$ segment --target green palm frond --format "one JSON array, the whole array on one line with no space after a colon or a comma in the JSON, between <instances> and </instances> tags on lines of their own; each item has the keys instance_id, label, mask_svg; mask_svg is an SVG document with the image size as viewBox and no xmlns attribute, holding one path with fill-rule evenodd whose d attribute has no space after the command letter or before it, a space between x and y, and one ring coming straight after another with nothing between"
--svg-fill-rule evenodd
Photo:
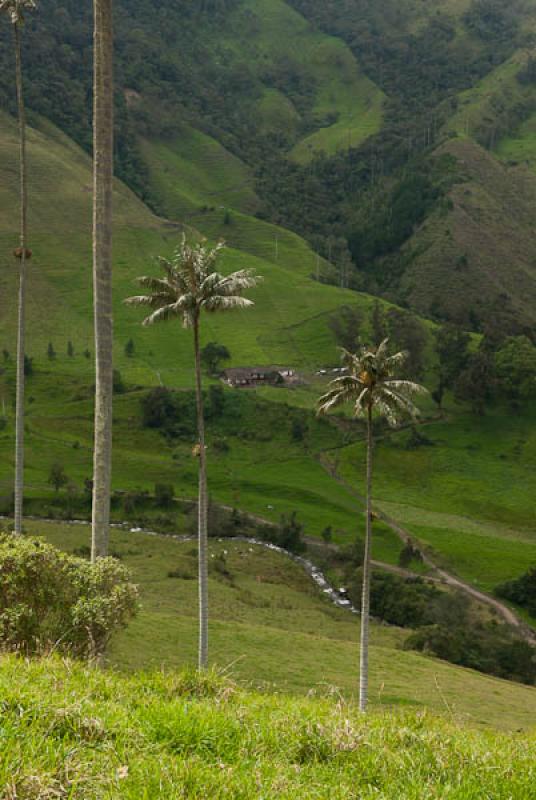
<instances>
[{"instance_id":1,"label":"green palm frond","mask_svg":"<svg viewBox=\"0 0 536 800\"><path fill-rule=\"evenodd\" d=\"M210 248L203 243L191 243L183 236L171 259L159 258L159 263L165 274L163 278L144 276L138 279L138 283L150 291L147 295L128 298L125 302L131 305L147 305L157 310L142 323L149 325L169 319L174 316L181 316L184 328L194 324L202 310L209 312L226 311L252 306L253 302L241 296L244 291L255 287L261 279L248 269L238 271L226 276L216 270L217 259L224 246L223 241ZM173 310L164 311L168 307Z\"/></svg>"},{"instance_id":2,"label":"green palm frond","mask_svg":"<svg viewBox=\"0 0 536 800\"><path fill-rule=\"evenodd\" d=\"M170 304L170 298L173 303L173 298L168 297L170 295L162 293L157 293L150 295L143 295L131 297L125 300L125 304L134 306L141 305L147 305L154 308L158 308L164 305Z\"/></svg>"},{"instance_id":3,"label":"green palm frond","mask_svg":"<svg viewBox=\"0 0 536 800\"><path fill-rule=\"evenodd\" d=\"M171 296L174 292L174 288L168 279L163 279L150 276L144 276L137 278L137 283L146 288L163 293L169 293Z\"/></svg>"},{"instance_id":4,"label":"green palm frond","mask_svg":"<svg viewBox=\"0 0 536 800\"><path fill-rule=\"evenodd\" d=\"M391 379L386 381L386 385L393 390L398 391L407 392L411 394L417 394L424 395L428 394L428 390L420 384L407 380L398 379L394 380Z\"/></svg>"},{"instance_id":5,"label":"green palm frond","mask_svg":"<svg viewBox=\"0 0 536 800\"><path fill-rule=\"evenodd\" d=\"M225 296L215 295L208 298L202 302L201 307L208 312L227 311L248 307L254 305L253 301L239 296Z\"/></svg>"},{"instance_id":6,"label":"green palm frond","mask_svg":"<svg viewBox=\"0 0 536 800\"><path fill-rule=\"evenodd\" d=\"M342 362L347 371L345 375L337 377L330 382L328 392L318 400L318 414L324 414L334 408L347 403L352 403L354 408L354 416L359 417L372 410L386 418L389 424L395 426L402 414L415 417L420 413L410 397L415 394L424 394L428 391L423 387L413 382L396 378L395 373L401 367L408 356L404 351L389 355L387 338L375 350L365 347L355 353L342 349Z\"/></svg>"},{"instance_id":7,"label":"green palm frond","mask_svg":"<svg viewBox=\"0 0 536 800\"><path fill-rule=\"evenodd\" d=\"M160 307L142 321L143 326L147 327L162 321L164 321L174 317L181 317L182 319L183 314L182 310L178 309L176 305L166 305Z\"/></svg>"},{"instance_id":8,"label":"green palm frond","mask_svg":"<svg viewBox=\"0 0 536 800\"><path fill-rule=\"evenodd\" d=\"M0 14L5 13L9 16L12 24L23 25L25 12L29 10L35 10L37 7L35 0L0 0Z\"/></svg>"}]
</instances>

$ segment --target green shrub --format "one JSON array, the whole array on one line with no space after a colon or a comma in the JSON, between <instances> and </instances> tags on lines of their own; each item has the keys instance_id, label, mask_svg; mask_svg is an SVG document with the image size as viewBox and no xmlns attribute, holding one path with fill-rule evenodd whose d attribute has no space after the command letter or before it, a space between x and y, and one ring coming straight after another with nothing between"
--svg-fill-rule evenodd
<instances>
[{"instance_id":1,"label":"green shrub","mask_svg":"<svg viewBox=\"0 0 536 800\"><path fill-rule=\"evenodd\" d=\"M29 654L57 650L70 655L84 658L96 656L104 651L114 631L126 625L137 610L137 588L131 583L129 570L111 558L100 559L94 564L62 552L38 538L16 537L10 534L0 533L0 647Z\"/></svg>"},{"instance_id":2,"label":"green shrub","mask_svg":"<svg viewBox=\"0 0 536 800\"><path fill-rule=\"evenodd\" d=\"M502 678L512 680L534 686L536 679L536 657L534 649L529 643L514 635L507 626L492 622L485 624L478 624L469 626L455 625L448 627L437 624L421 628L410 636L404 644L405 649L412 649L431 654L455 664L467 667Z\"/></svg>"},{"instance_id":3,"label":"green shrub","mask_svg":"<svg viewBox=\"0 0 536 800\"><path fill-rule=\"evenodd\" d=\"M526 609L532 617L536 618L536 566L534 566L518 579L502 584L495 589L495 594L500 597L517 604Z\"/></svg>"},{"instance_id":4,"label":"green shrub","mask_svg":"<svg viewBox=\"0 0 536 800\"><path fill-rule=\"evenodd\" d=\"M173 505L174 495L175 495L174 488L171 484L167 484L157 483L155 486L155 503L158 508L168 508Z\"/></svg>"}]
</instances>

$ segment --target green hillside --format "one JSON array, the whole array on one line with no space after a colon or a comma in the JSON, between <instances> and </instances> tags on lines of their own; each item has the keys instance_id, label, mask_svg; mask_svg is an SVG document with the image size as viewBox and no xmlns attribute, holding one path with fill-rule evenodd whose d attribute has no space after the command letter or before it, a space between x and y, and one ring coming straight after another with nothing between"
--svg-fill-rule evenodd
<instances>
[{"instance_id":1,"label":"green hillside","mask_svg":"<svg viewBox=\"0 0 536 800\"><path fill-rule=\"evenodd\" d=\"M490 187L476 150L461 155L469 160L476 193L485 195L486 214L455 219L455 243L449 240L445 210L450 200L448 178L437 180L434 152L445 152L445 140L453 134L468 137L508 161L519 160L530 143L530 119L535 95L529 39L536 23L534 4L516 0L506 6L494 0L450 0L446 3L385 0L380 9L372 0L351 0L344 4L314 0L228 0L194 5L183 0L165 9L153 1L119 0L116 34L117 88L117 174L161 215L213 231L215 219L199 219L200 211L229 219L226 209L257 216L304 235L321 258L331 260L334 266L312 264L329 283L338 284L342 268L350 271L345 282L424 313L478 327L493 319L493 307L505 293L523 324L533 324L533 296L521 279L532 270L524 252L511 253L513 275L497 245L515 233L530 239L523 221L518 232L503 224L500 189L515 194L524 177L504 171ZM86 9L70 4L67 11L52 0L49 15L32 15L25 32L28 106L54 122L87 150L90 146L89 118L91 22ZM13 108L10 50L1 48L0 93L7 108ZM414 177L432 184L433 200L420 204L427 187L420 185L399 207L389 208L389 194L403 193ZM481 249L485 264L460 280L460 291L452 291L459 264ZM54 105L44 87L62 85L62 102ZM468 283L482 307L469 318ZM521 192L518 205L528 216L533 196ZM275 231L252 231L249 239L275 239ZM223 231L242 248L241 232ZM435 297L450 274L443 303ZM377 204L385 205L385 215L377 217Z\"/></svg>"},{"instance_id":2,"label":"green hillside","mask_svg":"<svg viewBox=\"0 0 536 800\"><path fill-rule=\"evenodd\" d=\"M56 660L28 663L3 657L0 667L0 682L3 698L3 745L0 757L0 785L7 795L34 798L66 794L74 799L95 800L103 797L136 800L143 798L203 798L249 800L329 797L338 800L354 797L400 798L433 797L454 800L476 800L486 795L499 800L526 800L534 794L534 737L478 733L455 722L420 712L377 713L366 718L357 714L354 707L329 699L297 699L237 690L229 681L213 675L200 677L187 673L154 673L128 678Z\"/></svg>"},{"instance_id":3,"label":"green hillside","mask_svg":"<svg viewBox=\"0 0 536 800\"><path fill-rule=\"evenodd\" d=\"M245 60L263 73L278 70L301 71L310 83L310 97L306 119L293 100L293 94L269 89L264 91L257 107L262 126L265 131L292 135L293 129L299 140L292 149L292 157L301 162L307 162L318 150L331 155L339 150L357 146L365 139L381 128L383 95L374 84L364 76L350 50L339 40L313 29L305 19L282 0L248 0L239 5L237 13L230 15L228 24L223 34L225 46L238 58ZM305 126L313 130L301 137L299 128Z\"/></svg>"},{"instance_id":4,"label":"green hillside","mask_svg":"<svg viewBox=\"0 0 536 800\"><path fill-rule=\"evenodd\" d=\"M322 434L315 432L310 411L290 411L292 407L310 409L326 382L314 374L322 366L337 363L334 337L328 319L341 305L355 305L368 314L373 298L311 280L319 259L298 236L226 205L225 208L210 205L208 163L224 165L217 174L224 192L236 179L248 178L243 165L207 137L193 137L202 147L185 149L179 167L175 162L168 184L197 192L188 223L213 238L224 236L231 246L225 261L231 267L254 266L266 279L256 293L257 308L247 314L207 321L203 340L226 343L232 354L231 365L283 363L302 371L306 384L292 391L259 389L259 400L248 394L239 417L247 427L261 412L267 425L256 424L249 442L232 423L234 393L228 391L228 418L210 434L216 442L224 436L228 452L215 452L209 462L211 490L216 500L277 521L282 513L297 511L307 534L319 535L326 526L333 526L340 541L348 541L361 529L360 505L320 464L325 453L344 444L341 433L328 426ZM27 459L28 496L35 502L54 494L47 481L51 464L64 463L70 479L79 489L91 474L92 429L91 362L83 353L91 350L90 167L88 157L48 123L30 132L30 172L32 176L30 221L34 251L30 269L28 355L34 359L34 374L28 378ZM492 431L498 418L502 426L502 410L477 429L453 405L449 424L438 423L429 431L432 439L442 439L442 447L395 451L397 458L384 459L380 448L377 480L378 500L398 504L395 517L407 519L415 536L431 545L450 567L491 590L501 578L517 577L533 560L531 544L497 543L494 528L485 545L500 570L476 570L468 537L457 553L452 536L459 528L460 515L517 529L529 543L534 528L526 470L531 469L531 450L525 448L507 473L500 453L516 447L532 417L524 417L505 430L505 443L498 454L487 453L487 423ZM119 182L115 186L116 365L129 388L155 386L192 387L191 343L187 333L169 328L141 330L137 314L123 307L121 299L132 292L134 276L155 269L154 256L170 251L182 231L180 224L157 218ZM195 437L165 442L159 432L141 428L141 388L116 397L114 489L153 491L156 482L171 482L180 497L195 497L195 469L189 454ZM14 427L11 407L14 389L14 273L8 256L2 270L1 346L12 355L0 376L0 401L6 415L7 427L0 433L1 481L5 498L11 484ZM16 126L6 118L1 141L4 180L0 184L2 208L16 206ZM376 533L375 557L396 564L400 547L395 535L387 530ZM491 192L503 170L481 151L476 151ZM0 235L7 254L17 239L8 216L2 216ZM303 416L303 423L309 430L302 441L293 441L292 428L295 412ZM460 492L477 463L482 476L481 488ZM455 187L460 206L467 209L471 200L466 187ZM465 148L475 163L474 145L454 140L452 148ZM359 490L363 477L353 469L346 475ZM129 358L123 350L129 337L135 344L135 357ZM420 475L426 474L434 489L423 494ZM50 341L58 354L53 362L45 355ZM181 210L170 206L168 215L178 219ZM490 482L490 470L500 469L496 483ZM68 341L72 341L75 355L66 355ZM154 160L164 174L165 158ZM192 177L205 169L205 182ZM51 185L56 191L54 204L49 203ZM508 202L516 203L514 186ZM43 298L46 298L47 314L42 313Z\"/></svg>"},{"instance_id":5,"label":"green hillside","mask_svg":"<svg viewBox=\"0 0 536 800\"><path fill-rule=\"evenodd\" d=\"M324 384L317 385L314 373L321 365L338 363L333 334L327 324L328 316L345 303L370 308L371 298L318 283L309 277L318 260L299 236L234 211L232 225L223 226L221 213L210 212L195 219L196 227L214 237L230 233L225 263L229 268L254 267L266 279L256 294L255 311L206 321L203 340L223 342L232 353L232 365L279 364L295 367L306 374L308 383L294 392L266 391L279 434L271 443L270 432L252 431L253 447L232 429L229 453L213 458L211 480L215 496L224 503L236 503L237 492L244 509L270 516L269 505L277 509L270 515L277 520L282 512L298 511L310 532L319 534L323 527L335 522L347 539L355 527L356 504L326 476L311 452L331 445L329 432L322 442L291 440L291 416L284 402L311 405ZM28 378L27 441L27 479L30 496L49 496L48 475L52 462L64 462L78 489L91 473L92 425L91 361L83 351L92 351L90 211L90 163L86 155L48 124L29 133L29 165L33 188L30 211L31 242L34 254L30 265L27 353L34 361L34 374ZM121 300L135 291L134 277L157 268L155 256L170 252L183 230L180 224L156 218L130 191L117 182L115 201L115 362L128 388L164 384L171 387L192 387L191 337L179 327L142 330L139 315L124 307ZM192 435L184 441L162 445L162 435L142 428L140 403L143 391L116 397L116 436L114 484L116 489L154 488L154 483L165 480L175 485L178 495L195 497L195 470L191 461ZM14 427L13 409L15 334L15 275L7 255L2 268L0 346L10 354L0 373L0 400L8 425L0 434L0 449L3 455L0 478L5 498L11 483ZM16 207L16 133L14 124L6 118L2 140L0 205ZM10 217L3 216L0 231L3 252L8 254L17 238ZM135 342L135 358L128 358L123 348L130 337ZM58 354L52 362L46 355L49 341ZM255 411L255 402L245 414L248 426ZM67 356L67 342L73 342L74 356ZM136 420L137 431L134 440L131 421ZM49 203L51 189L56 192L54 204Z\"/></svg>"},{"instance_id":6,"label":"green hillside","mask_svg":"<svg viewBox=\"0 0 536 800\"><path fill-rule=\"evenodd\" d=\"M425 426L429 444L409 454L406 448L407 433L394 433L384 439L377 448L376 498L378 506L388 512L437 555L445 566L486 591L492 591L499 584L523 573L536 559L535 520L531 486L527 476L534 468L536 460L536 440L534 434L534 410L525 416L509 415L498 410L481 419L460 415L455 422L438 422ZM339 471L351 485L359 485L364 467L365 453L361 443L347 448L339 459ZM408 481L408 462L412 480Z\"/></svg>"},{"instance_id":7,"label":"green hillside","mask_svg":"<svg viewBox=\"0 0 536 800\"><path fill-rule=\"evenodd\" d=\"M90 345L91 335L91 175L89 157L48 124L29 133L29 167L32 184L29 221L34 255L30 270L28 354L38 360L45 354L48 341L55 341L58 350L64 352L69 338L79 354ZM241 322L243 315L208 321L204 338L226 342L236 364L289 362L292 366L311 368L333 360L333 338L326 334L322 349L303 353L288 343L268 351L259 340L285 327L300 325L345 304L369 305L370 299L311 280L318 258L298 236L276 227L236 213L231 225L225 226L222 211L198 215L192 220L196 228L215 238L225 234L230 246L225 258L230 268L253 267L266 279L256 295L257 311L247 316L247 336ZM135 290L134 277L157 269L156 256L170 253L184 229L179 222L170 222L155 217L130 191L117 182L115 204L115 305L117 340L117 363L129 379L148 385L158 382L157 371L168 386L189 383L190 342L187 335L174 336L154 330L140 332L138 316L122 306L122 300ZM3 256L0 330L5 348L14 354L15 309L12 302L15 275L8 255L17 238L11 216L3 215L0 230ZM0 148L2 176L0 202L3 208L16 208L17 179L16 174L17 145L15 124L4 115ZM123 354L124 344L131 335L137 339L139 357L134 366ZM62 360L62 371L75 371L82 362ZM195 179L201 202L211 197ZM38 312L43 296L47 297L47 315ZM50 203L50 191L54 192L55 203ZM320 316L318 326L325 328Z\"/></svg>"}]
</instances>

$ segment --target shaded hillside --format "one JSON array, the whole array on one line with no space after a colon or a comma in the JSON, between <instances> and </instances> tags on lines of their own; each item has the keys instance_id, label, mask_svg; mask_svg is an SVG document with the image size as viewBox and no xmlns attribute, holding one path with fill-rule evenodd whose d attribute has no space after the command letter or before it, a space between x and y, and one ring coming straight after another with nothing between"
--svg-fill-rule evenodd
<instances>
[{"instance_id":1,"label":"shaded hillside","mask_svg":"<svg viewBox=\"0 0 536 800\"><path fill-rule=\"evenodd\" d=\"M534 227L534 209L536 202L536 178L524 168L509 168L501 164L488 152L468 138L456 138L439 148L438 154L448 154L456 159L457 181L447 194L447 201L434 211L403 247L401 253L404 269L398 288L400 295L422 314L449 318L477 329L497 315L510 316L513 325L532 327L536 322L536 231Z\"/></svg>"}]
</instances>

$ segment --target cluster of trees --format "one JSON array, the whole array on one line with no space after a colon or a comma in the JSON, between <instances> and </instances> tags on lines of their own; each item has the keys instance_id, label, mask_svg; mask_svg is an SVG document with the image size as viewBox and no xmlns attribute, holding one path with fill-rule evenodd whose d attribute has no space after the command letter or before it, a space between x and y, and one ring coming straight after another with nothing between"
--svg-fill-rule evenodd
<instances>
[{"instance_id":1,"label":"cluster of trees","mask_svg":"<svg viewBox=\"0 0 536 800\"><path fill-rule=\"evenodd\" d=\"M499 677L533 685L536 680L536 660L534 656L534 648L525 640L514 635L508 627L493 622L476 624L466 619L457 617L450 625L434 624L420 628L406 640L404 647L432 654L452 663L481 671Z\"/></svg>"},{"instance_id":2,"label":"cluster of trees","mask_svg":"<svg viewBox=\"0 0 536 800\"><path fill-rule=\"evenodd\" d=\"M445 390L452 390L456 398L470 404L474 414L483 415L487 406L501 399L517 410L532 396L536 382L536 348L528 336L484 336L476 349L472 349L470 336L455 325L446 325L436 332L436 351L438 359L438 385L433 395L440 408Z\"/></svg>"},{"instance_id":3,"label":"cluster of trees","mask_svg":"<svg viewBox=\"0 0 536 800\"><path fill-rule=\"evenodd\" d=\"M185 438L189 440L195 437L197 428L196 412L196 400L194 392L175 392L163 387L157 387L146 394L141 400L142 416L142 423L144 427L157 429L170 438ZM216 385L211 385L207 392L203 392L204 414L206 421L219 420L231 405L231 413L241 413L240 409L225 395L223 387Z\"/></svg>"},{"instance_id":4,"label":"cluster of trees","mask_svg":"<svg viewBox=\"0 0 536 800\"><path fill-rule=\"evenodd\" d=\"M497 595L526 609L532 617L536 618L536 566L531 568L523 575L518 579L502 584L494 589Z\"/></svg>"},{"instance_id":5,"label":"cluster of trees","mask_svg":"<svg viewBox=\"0 0 536 800\"><path fill-rule=\"evenodd\" d=\"M369 340L377 347L386 338L398 349L405 351L404 376L414 379L422 379L424 375L429 337L428 331L422 321L413 312L391 306L386 312L380 302L375 301L367 318L359 307L344 307L330 317L329 324L338 345L348 350L355 350L361 342Z\"/></svg>"},{"instance_id":6,"label":"cluster of trees","mask_svg":"<svg viewBox=\"0 0 536 800\"><path fill-rule=\"evenodd\" d=\"M432 333L418 317L408 310L391 307L387 312L377 300L367 318L358 306L344 308L329 318L329 325L339 346L349 350L355 349L361 341L369 339L377 345L386 337L407 354L404 370L405 377L422 381L432 353L435 361L436 385L431 395L441 410L446 391L450 392L456 400L467 403L475 414L482 415L493 403L504 402L517 410L530 400L536 384L536 345L527 334L507 335L508 328L487 326L478 343L461 327L452 323L443 324Z\"/></svg>"}]
</instances>

